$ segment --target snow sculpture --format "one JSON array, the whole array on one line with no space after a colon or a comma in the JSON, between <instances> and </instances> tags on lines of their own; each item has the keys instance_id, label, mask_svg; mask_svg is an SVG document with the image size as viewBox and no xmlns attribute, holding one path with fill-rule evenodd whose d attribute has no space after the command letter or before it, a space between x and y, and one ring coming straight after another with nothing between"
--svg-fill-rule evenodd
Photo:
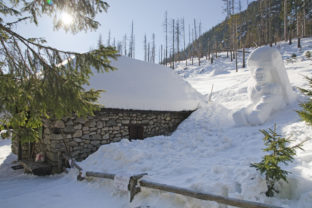
<instances>
[{"instance_id":1,"label":"snow sculpture","mask_svg":"<svg viewBox=\"0 0 312 208\"><path fill-rule=\"evenodd\" d=\"M248 88L248 93L250 104L246 107L233 114L233 117L236 123L245 125L247 124L256 125L264 123L269 118L271 114L278 110L284 108L288 104L295 100L295 95L291 88L286 70L283 63L281 55L277 49L269 47L261 47L252 52L248 59L247 67L251 73L251 77Z\"/></svg>"}]
</instances>

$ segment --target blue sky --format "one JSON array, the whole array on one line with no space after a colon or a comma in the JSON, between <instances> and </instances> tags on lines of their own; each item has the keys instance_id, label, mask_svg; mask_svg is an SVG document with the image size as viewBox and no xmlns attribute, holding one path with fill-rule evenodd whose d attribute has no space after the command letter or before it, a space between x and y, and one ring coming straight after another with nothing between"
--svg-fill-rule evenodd
<instances>
[{"instance_id":1,"label":"blue sky","mask_svg":"<svg viewBox=\"0 0 312 208\"><path fill-rule=\"evenodd\" d=\"M143 44L144 34L147 35L148 40L152 40L152 33L156 33L156 45L159 46L164 42L163 23L165 11L167 11L169 19L175 18L185 18L186 25L193 24L193 18L202 23L202 32L207 31L214 26L224 20L225 16L223 12L224 7L221 0L130 0L106 0L111 5L107 13L100 14L95 18L102 24L96 32L81 32L74 35L65 32L61 30L57 31L53 30L53 19L49 17L43 16L39 21L39 25L35 26L30 23L20 23L15 29L23 34L27 37L43 37L47 40L49 45L65 50L73 50L81 52L85 52L96 46L99 35L100 33L105 44L108 35L108 31L111 30L111 36L121 41L126 32L129 38L131 30L131 22L134 21L134 31L136 44L135 59L144 59ZM246 6L246 1L242 0L244 10ZM159 55L157 50L156 55ZM157 56L156 61L159 60Z\"/></svg>"}]
</instances>

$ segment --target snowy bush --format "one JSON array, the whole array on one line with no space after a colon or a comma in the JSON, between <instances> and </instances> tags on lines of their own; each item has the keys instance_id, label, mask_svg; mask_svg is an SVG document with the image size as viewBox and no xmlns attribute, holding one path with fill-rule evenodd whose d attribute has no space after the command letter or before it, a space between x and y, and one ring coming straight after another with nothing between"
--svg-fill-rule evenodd
<instances>
[{"instance_id":1,"label":"snowy bush","mask_svg":"<svg viewBox=\"0 0 312 208\"><path fill-rule=\"evenodd\" d=\"M293 158L296 154L296 149L301 148L301 144L292 147L288 147L290 140L282 137L276 133L276 124L273 129L269 129L269 131L263 130L259 130L265 137L263 138L266 147L264 151L270 154L265 155L261 162L257 163L252 163L250 167L255 167L262 175L264 172L268 189L266 193L266 196L270 197L274 196L274 193L279 193L275 186L275 185L279 180L283 180L287 182L287 175L291 172L289 172L280 168L280 163L288 164L288 162L292 162Z\"/></svg>"},{"instance_id":2,"label":"snowy bush","mask_svg":"<svg viewBox=\"0 0 312 208\"><path fill-rule=\"evenodd\" d=\"M307 58L311 58L311 52L309 51L308 50L305 54L305 55Z\"/></svg>"}]
</instances>

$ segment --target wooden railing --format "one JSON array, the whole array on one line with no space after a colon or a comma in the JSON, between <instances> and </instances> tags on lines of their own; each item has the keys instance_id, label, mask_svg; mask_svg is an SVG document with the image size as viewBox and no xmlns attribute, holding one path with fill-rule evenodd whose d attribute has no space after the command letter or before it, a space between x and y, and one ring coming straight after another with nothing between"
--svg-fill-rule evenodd
<instances>
[{"instance_id":1,"label":"wooden railing","mask_svg":"<svg viewBox=\"0 0 312 208\"><path fill-rule=\"evenodd\" d=\"M135 196L141 191L141 187L143 187L177 194L202 200L211 201L227 205L243 208L282 208L282 207L271 205L255 202L250 201L231 198L207 193L199 192L194 191L189 189L163 184L153 182L146 180L140 179L148 173L141 173L143 174L134 175L129 178L128 190L130 193L130 202L132 202ZM113 180L115 179L116 174L99 172L93 172L89 171L85 172L85 176L83 174L83 169L78 165L74 159L67 155L63 155L65 159L69 160L71 163L71 167L76 168L79 172L78 177L77 175L77 180L81 181L85 179L85 177L90 177L103 178Z\"/></svg>"}]
</instances>

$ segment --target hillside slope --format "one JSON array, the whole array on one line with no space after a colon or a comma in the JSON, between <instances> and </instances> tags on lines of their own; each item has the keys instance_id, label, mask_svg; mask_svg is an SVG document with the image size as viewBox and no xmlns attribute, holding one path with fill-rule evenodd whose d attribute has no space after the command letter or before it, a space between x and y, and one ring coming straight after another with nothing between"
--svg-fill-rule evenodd
<instances>
[{"instance_id":1,"label":"hillside slope","mask_svg":"<svg viewBox=\"0 0 312 208\"><path fill-rule=\"evenodd\" d=\"M233 46L233 39L235 39L238 48L260 46L265 44L274 43L284 39L284 27L283 16L284 8L283 1L277 0L271 0L269 5L258 0L250 3L247 9L229 17L219 24L213 27L208 31L204 33L190 44L186 49L175 54L175 60L183 60L187 57L198 57L198 55L204 56L209 52L217 51L232 50L237 46ZM304 5L296 4L292 1L288 1L288 21L287 38L297 38L299 33L299 37L312 37L312 1L305 1ZM297 15L305 9L305 30L302 25L297 26ZM233 31L236 31L236 39L233 35ZM167 60L172 62L172 56ZM297 31L298 27L302 30ZM302 19L300 16L300 22Z\"/></svg>"}]
</instances>

